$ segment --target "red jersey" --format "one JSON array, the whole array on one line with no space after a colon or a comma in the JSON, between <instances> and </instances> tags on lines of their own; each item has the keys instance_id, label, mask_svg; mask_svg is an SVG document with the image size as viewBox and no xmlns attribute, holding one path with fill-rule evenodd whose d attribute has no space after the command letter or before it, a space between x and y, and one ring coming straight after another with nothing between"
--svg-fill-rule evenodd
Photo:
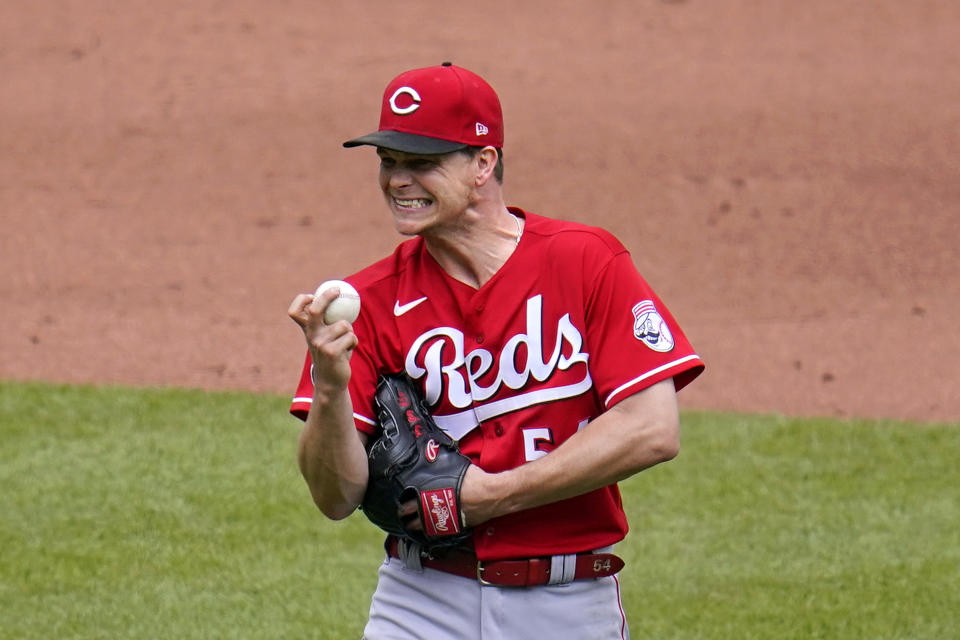
<instances>
[{"instance_id":1,"label":"red jersey","mask_svg":"<svg viewBox=\"0 0 960 640\"><path fill-rule=\"evenodd\" d=\"M403 370L419 384L439 426L460 443L461 451L486 472L506 471L547 454L617 402L659 381L672 377L679 391L705 368L667 309L637 271L628 252L616 238L602 229L542 217L511 208L511 212L527 221L517 248L491 280L477 290L452 278L441 269L419 237L402 242L390 256L346 279L360 294L363 308L353 327L359 343L351 359L350 393L357 430L375 434L373 401L378 375ZM628 529L617 486L611 485L583 495L485 522L474 531L475 550L481 560L573 553L597 549L622 540ZM291 412L305 420L313 396L308 353Z\"/></svg>"}]
</instances>

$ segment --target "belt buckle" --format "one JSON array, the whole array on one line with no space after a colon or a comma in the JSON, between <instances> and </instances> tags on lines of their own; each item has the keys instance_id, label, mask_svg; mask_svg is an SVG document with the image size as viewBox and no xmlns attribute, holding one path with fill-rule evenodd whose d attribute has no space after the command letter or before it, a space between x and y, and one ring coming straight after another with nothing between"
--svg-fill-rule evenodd
<instances>
[{"instance_id":1,"label":"belt buckle","mask_svg":"<svg viewBox=\"0 0 960 640\"><path fill-rule=\"evenodd\" d=\"M486 568L483 565L483 561L479 560L477 562L477 569L476 574L478 582L482 586L495 586L494 584L484 579L483 575Z\"/></svg>"}]
</instances>

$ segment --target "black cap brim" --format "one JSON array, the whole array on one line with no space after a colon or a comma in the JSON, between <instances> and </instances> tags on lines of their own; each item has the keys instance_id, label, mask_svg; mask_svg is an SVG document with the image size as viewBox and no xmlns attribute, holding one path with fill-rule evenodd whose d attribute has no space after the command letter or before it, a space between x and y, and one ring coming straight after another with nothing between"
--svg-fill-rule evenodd
<instances>
[{"instance_id":1,"label":"black cap brim","mask_svg":"<svg viewBox=\"0 0 960 640\"><path fill-rule=\"evenodd\" d=\"M389 130L382 130L343 143L343 146L349 148L364 145L368 145L401 152L432 155L448 153L466 148L467 144L402 132Z\"/></svg>"}]
</instances>

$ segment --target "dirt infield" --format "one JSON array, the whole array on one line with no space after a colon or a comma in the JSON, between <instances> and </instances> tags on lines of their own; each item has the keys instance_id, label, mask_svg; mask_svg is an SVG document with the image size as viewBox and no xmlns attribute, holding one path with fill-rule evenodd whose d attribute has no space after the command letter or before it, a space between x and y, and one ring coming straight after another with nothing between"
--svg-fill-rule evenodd
<instances>
[{"instance_id":1,"label":"dirt infield","mask_svg":"<svg viewBox=\"0 0 960 640\"><path fill-rule=\"evenodd\" d=\"M400 70L452 60L487 77L501 94L506 118L506 189L509 202L544 215L599 224L619 235L708 363L707 373L680 396L684 407L960 421L960 294L960 109L960 4L947 0L857 2L736 0L490 2L437 9L435 2L138 2L14 0L0 4L0 210L3 216L0 378L171 385L292 392L303 354L302 337L284 312L293 296L328 278L346 275L390 251L397 241L375 185L375 158L370 150L342 150L339 142L374 128L382 86Z\"/></svg>"}]
</instances>

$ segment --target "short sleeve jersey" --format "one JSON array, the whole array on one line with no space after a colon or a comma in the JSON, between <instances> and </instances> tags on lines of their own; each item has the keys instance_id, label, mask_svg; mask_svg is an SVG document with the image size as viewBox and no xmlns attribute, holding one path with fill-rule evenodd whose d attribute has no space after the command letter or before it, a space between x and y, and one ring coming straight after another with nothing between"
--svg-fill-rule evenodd
<instances>
[{"instance_id":1,"label":"short sleeve jersey","mask_svg":"<svg viewBox=\"0 0 960 640\"><path fill-rule=\"evenodd\" d=\"M486 472L503 472L548 454L591 421L628 396L670 377L679 391L705 368L671 314L637 271L627 250L615 237L602 229L538 216L512 207L511 212L526 219L524 231L516 250L491 280L477 290L452 278L441 269L419 237L402 242L390 256L346 279L359 291L363 307L354 327L359 343L351 359L350 390L356 429L374 436L376 429L373 399L379 374L404 371L418 382L439 426L460 443L461 451ZM629 530L616 484L580 496L488 521L474 531L474 545L481 560L573 553L605 547L622 539ZM313 396L308 353L290 412L305 420Z\"/></svg>"}]
</instances>

